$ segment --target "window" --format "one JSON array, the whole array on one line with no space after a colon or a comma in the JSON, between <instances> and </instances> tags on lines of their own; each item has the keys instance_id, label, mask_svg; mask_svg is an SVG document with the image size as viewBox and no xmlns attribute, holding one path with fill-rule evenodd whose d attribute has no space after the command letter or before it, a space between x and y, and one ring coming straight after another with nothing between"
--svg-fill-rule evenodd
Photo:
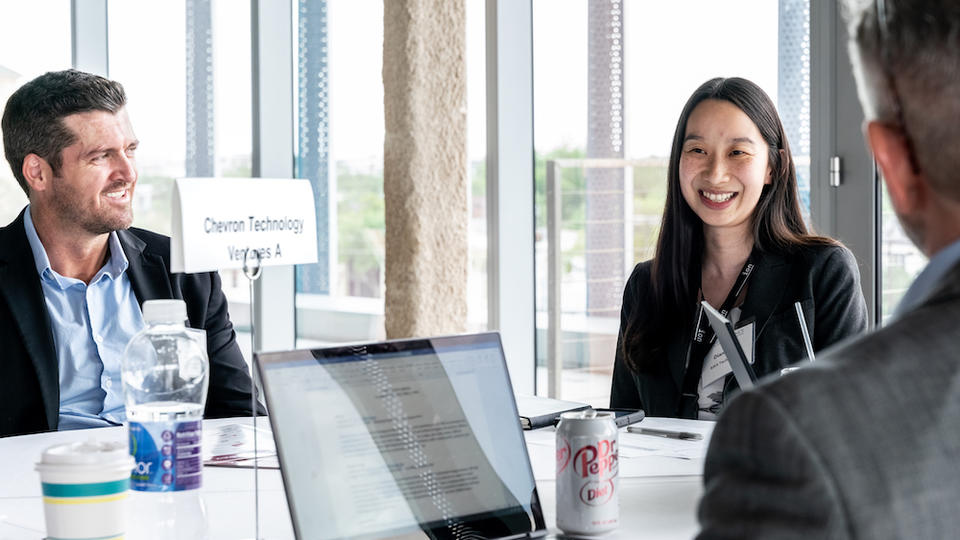
<instances>
[{"instance_id":1,"label":"window","mask_svg":"<svg viewBox=\"0 0 960 540\"><path fill-rule=\"evenodd\" d=\"M298 266L296 276L297 346L384 338L384 277L385 239L383 177L384 116L382 75L383 3L378 0L297 0L294 5L295 53L296 177L309 179L314 186L318 234L319 264ZM476 331L486 329L486 261L484 69L484 2L467 2L468 97L470 208L469 220L470 268L468 275L468 328Z\"/></svg>"},{"instance_id":2,"label":"window","mask_svg":"<svg viewBox=\"0 0 960 540\"><path fill-rule=\"evenodd\" d=\"M880 300L881 322L886 322L893 314L900 300L918 274L926 267L927 259L905 234L893 210L885 183L878 182L881 198L880 228L878 235L880 242Z\"/></svg>"},{"instance_id":3,"label":"window","mask_svg":"<svg viewBox=\"0 0 960 540\"><path fill-rule=\"evenodd\" d=\"M383 88L381 78L383 27L382 2L372 1L335 1L297 0L294 11L295 47L296 177L309 179L314 187L318 236L318 264L298 266L296 275L297 337L299 345L383 338L384 220L383 181Z\"/></svg>"},{"instance_id":4,"label":"window","mask_svg":"<svg viewBox=\"0 0 960 540\"><path fill-rule=\"evenodd\" d=\"M109 76L124 85L128 99L128 109L135 132L141 142L137 153L139 177L134 204L134 225L165 234L171 230L171 199L174 180L180 177L250 177L252 153L250 4L231 0L189 0L157 3L146 0L129 0L108 3ZM240 270L223 270L221 274L224 292L229 302L231 319L238 331L247 332L249 327L249 283ZM249 339L242 337L237 341L249 358Z\"/></svg>"},{"instance_id":5,"label":"window","mask_svg":"<svg viewBox=\"0 0 960 540\"><path fill-rule=\"evenodd\" d=\"M487 296L488 274L488 250L486 202L486 122L485 7L484 2L474 0L466 2L466 39L468 159L468 181L469 185L468 200L469 222L468 228L469 248L469 264L467 289L468 299L467 329L473 333L488 330L488 301Z\"/></svg>"},{"instance_id":6,"label":"window","mask_svg":"<svg viewBox=\"0 0 960 540\"><path fill-rule=\"evenodd\" d=\"M171 196L173 180L186 175L186 72L185 52L186 14L183 2L159 3L144 1L128 2L109 2L108 13L109 77L121 83L127 93L129 115L140 144L137 153L139 177L135 192L134 209L134 225L165 234L171 231Z\"/></svg>"},{"instance_id":7,"label":"window","mask_svg":"<svg viewBox=\"0 0 960 540\"><path fill-rule=\"evenodd\" d=\"M809 1L795 0L739 2L734 11L727 2L712 3L689 0L661 3L632 3L619 1L534 0L534 125L536 157L537 392L605 406L608 401L623 286L634 264L652 257L664 201L667 162L676 121L689 94L704 81L717 76L746 77L764 88L778 106L799 170L802 200L809 205L810 122L809 87ZM549 243L550 175L557 193L551 214L559 219L552 261ZM551 265L557 274L553 289L548 288ZM559 331L550 335L551 320ZM555 361L556 371L547 368Z\"/></svg>"},{"instance_id":8,"label":"window","mask_svg":"<svg viewBox=\"0 0 960 540\"><path fill-rule=\"evenodd\" d=\"M10 95L23 84L45 72L66 69L71 66L71 51L70 4L69 0L38 0L31 2L6 2L0 5L0 108L5 105ZM0 225L4 225L16 218L27 202L27 198L4 159L0 168ZM43 35L38 39L35 26L24 22L43 20Z\"/></svg>"}]
</instances>

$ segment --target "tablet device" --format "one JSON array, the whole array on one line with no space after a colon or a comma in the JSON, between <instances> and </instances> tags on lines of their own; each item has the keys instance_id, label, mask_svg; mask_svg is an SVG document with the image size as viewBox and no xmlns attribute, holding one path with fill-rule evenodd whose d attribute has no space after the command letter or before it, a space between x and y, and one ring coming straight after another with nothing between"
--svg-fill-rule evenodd
<instances>
[{"instance_id":1,"label":"tablet device","mask_svg":"<svg viewBox=\"0 0 960 540\"><path fill-rule=\"evenodd\" d=\"M614 422L618 428L634 424L641 421L645 416L643 409L613 409L601 408L599 409L595 409L598 413L609 412L614 414Z\"/></svg>"},{"instance_id":2,"label":"tablet device","mask_svg":"<svg viewBox=\"0 0 960 540\"><path fill-rule=\"evenodd\" d=\"M701 301L701 304L706 314L711 327L714 331L740 388L746 390L754 387L757 379L736 336L734 328L729 320L705 301Z\"/></svg>"}]
</instances>

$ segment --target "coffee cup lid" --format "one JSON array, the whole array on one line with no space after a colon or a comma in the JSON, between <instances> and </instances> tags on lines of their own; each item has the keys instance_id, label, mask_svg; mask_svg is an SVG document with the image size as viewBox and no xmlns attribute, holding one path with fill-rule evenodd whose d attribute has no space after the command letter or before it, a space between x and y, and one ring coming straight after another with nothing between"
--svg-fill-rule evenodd
<instances>
[{"instance_id":1,"label":"coffee cup lid","mask_svg":"<svg viewBox=\"0 0 960 540\"><path fill-rule=\"evenodd\" d=\"M37 464L37 468L65 466L98 466L129 463L131 467L133 461L125 442L88 440L88 441L68 443L52 446L44 450L41 457L41 462Z\"/></svg>"}]
</instances>

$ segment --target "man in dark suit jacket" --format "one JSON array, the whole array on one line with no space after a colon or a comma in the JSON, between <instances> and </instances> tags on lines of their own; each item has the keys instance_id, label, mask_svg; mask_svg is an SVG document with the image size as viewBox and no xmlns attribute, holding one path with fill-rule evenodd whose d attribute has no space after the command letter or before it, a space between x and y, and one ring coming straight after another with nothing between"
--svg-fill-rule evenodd
<instances>
[{"instance_id":1,"label":"man in dark suit jacket","mask_svg":"<svg viewBox=\"0 0 960 540\"><path fill-rule=\"evenodd\" d=\"M31 203L17 219L0 230L0 436L59 429L63 420L81 417L85 425L111 425L123 420L122 398L118 398L120 351L142 322L138 306L148 299L184 299L190 326L206 331L210 370L206 417L247 415L251 409L251 382L228 315L227 304L217 273L175 274L169 272L170 238L131 227L132 197L137 178L135 151L138 144L125 110L126 97L120 84L91 74L70 70L42 75L18 89L8 101L2 120L5 156ZM72 395L83 395L78 410L64 411L64 384ZM82 295L96 286L106 292L97 299ZM63 320L84 331L66 330ZM105 414L109 400L117 414ZM69 289L82 290L81 297L73 296ZM101 279L109 268L111 279Z\"/></svg>"},{"instance_id":2,"label":"man in dark suit jacket","mask_svg":"<svg viewBox=\"0 0 960 540\"><path fill-rule=\"evenodd\" d=\"M705 491L699 510L702 538L953 538L960 529L960 233L960 19L960 5L954 0L888 0L874 3L851 2L847 10L854 70L867 119L866 135L904 229L931 261L907 292L891 322L870 335L836 347L820 357L815 364L742 394L730 403L714 430L704 472Z\"/></svg>"}]
</instances>

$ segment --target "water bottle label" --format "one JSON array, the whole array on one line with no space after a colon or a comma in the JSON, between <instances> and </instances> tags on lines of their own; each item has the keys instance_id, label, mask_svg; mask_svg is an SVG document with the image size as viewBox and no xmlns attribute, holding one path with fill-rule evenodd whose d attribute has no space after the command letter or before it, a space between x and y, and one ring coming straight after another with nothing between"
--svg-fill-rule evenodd
<instances>
[{"instance_id":1,"label":"water bottle label","mask_svg":"<svg viewBox=\"0 0 960 540\"><path fill-rule=\"evenodd\" d=\"M202 455L201 451L202 425L200 421L178 422L129 422L130 451L136 461L131 476L131 488L140 491L177 491L195 489L201 487L202 469Z\"/></svg>"}]
</instances>

